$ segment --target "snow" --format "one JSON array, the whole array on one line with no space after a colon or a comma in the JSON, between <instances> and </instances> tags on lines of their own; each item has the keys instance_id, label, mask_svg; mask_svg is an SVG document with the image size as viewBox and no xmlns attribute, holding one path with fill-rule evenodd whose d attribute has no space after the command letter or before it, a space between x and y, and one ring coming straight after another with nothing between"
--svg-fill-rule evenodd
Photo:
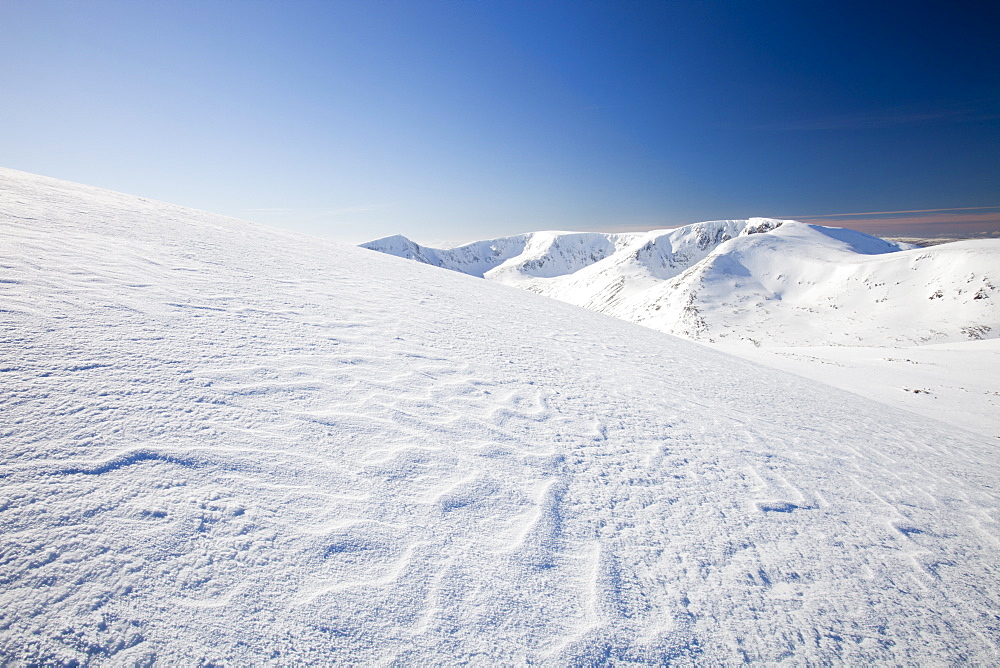
<instances>
[{"instance_id":1,"label":"snow","mask_svg":"<svg viewBox=\"0 0 1000 668\"><path fill-rule=\"evenodd\" d=\"M0 169L3 448L0 455L0 654L14 663L207 664L496 664L998 663L998 617L996 441L617 319L459 273L188 209Z\"/></svg>"},{"instance_id":2,"label":"snow","mask_svg":"<svg viewBox=\"0 0 1000 668\"><path fill-rule=\"evenodd\" d=\"M530 234L520 255L501 254L491 263L480 262L475 272L465 270L470 261L456 262L448 253L474 254L485 247L515 248L525 235L470 244L450 251L424 249L435 265L480 276L691 339L712 343L742 342L756 346L849 345L889 346L952 342L1000 336L1000 240L966 241L919 249L849 230L761 218L742 220L710 221L666 231L618 235L546 232ZM404 255L384 239L363 244L367 248L423 261L417 254Z\"/></svg>"},{"instance_id":3,"label":"snow","mask_svg":"<svg viewBox=\"0 0 1000 668\"><path fill-rule=\"evenodd\" d=\"M951 343L895 347L840 346L755 348L720 346L723 350L900 408L988 436L1000 439L1000 338Z\"/></svg>"},{"instance_id":4,"label":"snow","mask_svg":"<svg viewBox=\"0 0 1000 668\"><path fill-rule=\"evenodd\" d=\"M702 222L673 230L615 236L616 250L610 253L575 252L579 267L569 267L562 257L566 252L512 256L480 276L700 342L891 405L990 436L1000 436L1000 374L994 341L1000 332L1000 240L963 241L923 249L883 240L850 230L768 219L752 219ZM559 240L589 238L591 247L604 249L610 234L539 233L551 248L565 248ZM524 269L535 264L568 268L541 276ZM465 254L488 245L510 245L503 239L464 246ZM398 255L381 239L364 246ZM460 272L464 267L442 256L437 264Z\"/></svg>"}]
</instances>

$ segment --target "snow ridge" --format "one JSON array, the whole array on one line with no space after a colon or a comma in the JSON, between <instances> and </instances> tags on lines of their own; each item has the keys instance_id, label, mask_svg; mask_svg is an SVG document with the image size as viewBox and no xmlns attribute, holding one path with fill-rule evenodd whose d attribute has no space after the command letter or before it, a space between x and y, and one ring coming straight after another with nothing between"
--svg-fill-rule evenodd
<instances>
[{"instance_id":1,"label":"snow ridge","mask_svg":"<svg viewBox=\"0 0 1000 668\"><path fill-rule=\"evenodd\" d=\"M758 346L861 345L895 345L951 342L1000 336L1000 241L961 242L917 249L845 229L763 218L698 223L667 231L615 235L546 232L530 235L520 255L507 255L476 265L483 273L466 271L472 260L460 264L432 249L424 249L434 264L514 286L677 335L708 342L747 343ZM428 262L416 254L405 255L385 239L365 244L366 248ZM465 257L484 247L504 244L504 239L463 246Z\"/></svg>"},{"instance_id":2,"label":"snow ridge","mask_svg":"<svg viewBox=\"0 0 1000 668\"><path fill-rule=\"evenodd\" d=\"M423 247L399 234L363 244L362 247L401 257L479 277L510 259L524 253L526 246L533 235L521 235L477 242L451 249L438 249Z\"/></svg>"}]
</instances>

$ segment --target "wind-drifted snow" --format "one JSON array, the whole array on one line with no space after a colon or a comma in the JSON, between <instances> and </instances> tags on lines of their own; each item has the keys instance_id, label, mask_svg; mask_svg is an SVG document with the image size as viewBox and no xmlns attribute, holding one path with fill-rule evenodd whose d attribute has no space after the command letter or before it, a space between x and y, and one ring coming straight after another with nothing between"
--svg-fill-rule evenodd
<instances>
[{"instance_id":1,"label":"wind-drifted snow","mask_svg":"<svg viewBox=\"0 0 1000 668\"><path fill-rule=\"evenodd\" d=\"M805 663L998 663L998 633L996 445L982 438L647 329L503 286L375 253L101 190L4 170L0 172L3 448L0 460L0 653L11 662L443 664Z\"/></svg>"}]
</instances>

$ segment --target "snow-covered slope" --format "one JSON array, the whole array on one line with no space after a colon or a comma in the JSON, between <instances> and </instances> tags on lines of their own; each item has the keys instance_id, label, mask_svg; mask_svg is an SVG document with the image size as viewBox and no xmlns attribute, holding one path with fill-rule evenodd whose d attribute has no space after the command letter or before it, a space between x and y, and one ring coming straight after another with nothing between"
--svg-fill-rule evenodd
<instances>
[{"instance_id":1,"label":"snow-covered slope","mask_svg":"<svg viewBox=\"0 0 1000 668\"><path fill-rule=\"evenodd\" d=\"M667 332L707 342L739 341L768 346L815 345L892 345L959 341L1000 336L1000 240L964 242L915 250L849 230L759 218L701 223L672 230L628 235L541 233L529 236L523 254L511 256L514 238L481 242L450 251L423 249L433 264L509 284ZM509 249L490 262L479 262L474 273L442 253L468 254L490 246ZM366 243L365 247L428 262L418 254L401 254L387 239ZM574 248L573 262L565 261L566 247ZM533 243L538 236L546 243Z\"/></svg>"},{"instance_id":2,"label":"snow-covered slope","mask_svg":"<svg viewBox=\"0 0 1000 668\"><path fill-rule=\"evenodd\" d=\"M520 235L498 239L477 242L452 249L434 249L421 246L401 235L393 235L379 240L363 247L379 250L389 254L480 277L500 264L523 253L531 235Z\"/></svg>"},{"instance_id":3,"label":"snow-covered slope","mask_svg":"<svg viewBox=\"0 0 1000 668\"><path fill-rule=\"evenodd\" d=\"M2 443L0 454L0 654L10 663L207 664L503 664L960 663L996 664L1000 657L997 572L999 467L994 443L647 329L499 285L366 251L88 187L2 170L0 174L0 266Z\"/></svg>"},{"instance_id":4,"label":"snow-covered slope","mask_svg":"<svg viewBox=\"0 0 1000 668\"><path fill-rule=\"evenodd\" d=\"M894 347L838 346L808 347L757 347L719 345L715 347L776 368L789 371L875 400L1000 440L1000 339L994 338L952 343Z\"/></svg>"}]
</instances>

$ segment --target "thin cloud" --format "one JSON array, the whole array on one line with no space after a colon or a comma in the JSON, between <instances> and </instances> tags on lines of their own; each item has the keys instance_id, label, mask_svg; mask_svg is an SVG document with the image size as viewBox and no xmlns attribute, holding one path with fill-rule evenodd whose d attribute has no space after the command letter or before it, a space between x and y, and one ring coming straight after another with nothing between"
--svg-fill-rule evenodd
<instances>
[{"instance_id":1,"label":"thin cloud","mask_svg":"<svg viewBox=\"0 0 1000 668\"><path fill-rule=\"evenodd\" d=\"M944 214L924 216L905 216L870 218L861 218L849 221L851 225L857 226L861 224L884 227L890 227L912 225L954 224L959 223L969 223L1000 224L1000 213L957 214ZM797 218L801 222L819 222L808 218Z\"/></svg>"},{"instance_id":2,"label":"thin cloud","mask_svg":"<svg viewBox=\"0 0 1000 668\"><path fill-rule=\"evenodd\" d=\"M850 214L831 220L829 216L797 217L799 221L806 223L843 225L859 231L880 235L927 237L955 237L959 238L989 236L997 236L1000 232L1000 207L971 207L951 210L899 212L903 215L880 215L866 216L862 214ZM990 212L981 211L981 209L995 209Z\"/></svg>"},{"instance_id":3,"label":"thin cloud","mask_svg":"<svg viewBox=\"0 0 1000 668\"><path fill-rule=\"evenodd\" d=\"M1000 117L996 114L984 114L966 110L944 110L931 112L896 112L892 111L805 119L763 125L762 129L801 131L830 130L863 130L932 123L945 121L954 122L981 121L995 120Z\"/></svg>"},{"instance_id":4,"label":"thin cloud","mask_svg":"<svg viewBox=\"0 0 1000 668\"><path fill-rule=\"evenodd\" d=\"M805 219L830 218L897 214L914 213L948 212L959 211L988 210L1000 210L1000 206L984 206L982 207L961 207L934 209L912 210L885 211L863 212L807 215L800 215L780 216L780 218L787 219L801 220Z\"/></svg>"}]
</instances>

